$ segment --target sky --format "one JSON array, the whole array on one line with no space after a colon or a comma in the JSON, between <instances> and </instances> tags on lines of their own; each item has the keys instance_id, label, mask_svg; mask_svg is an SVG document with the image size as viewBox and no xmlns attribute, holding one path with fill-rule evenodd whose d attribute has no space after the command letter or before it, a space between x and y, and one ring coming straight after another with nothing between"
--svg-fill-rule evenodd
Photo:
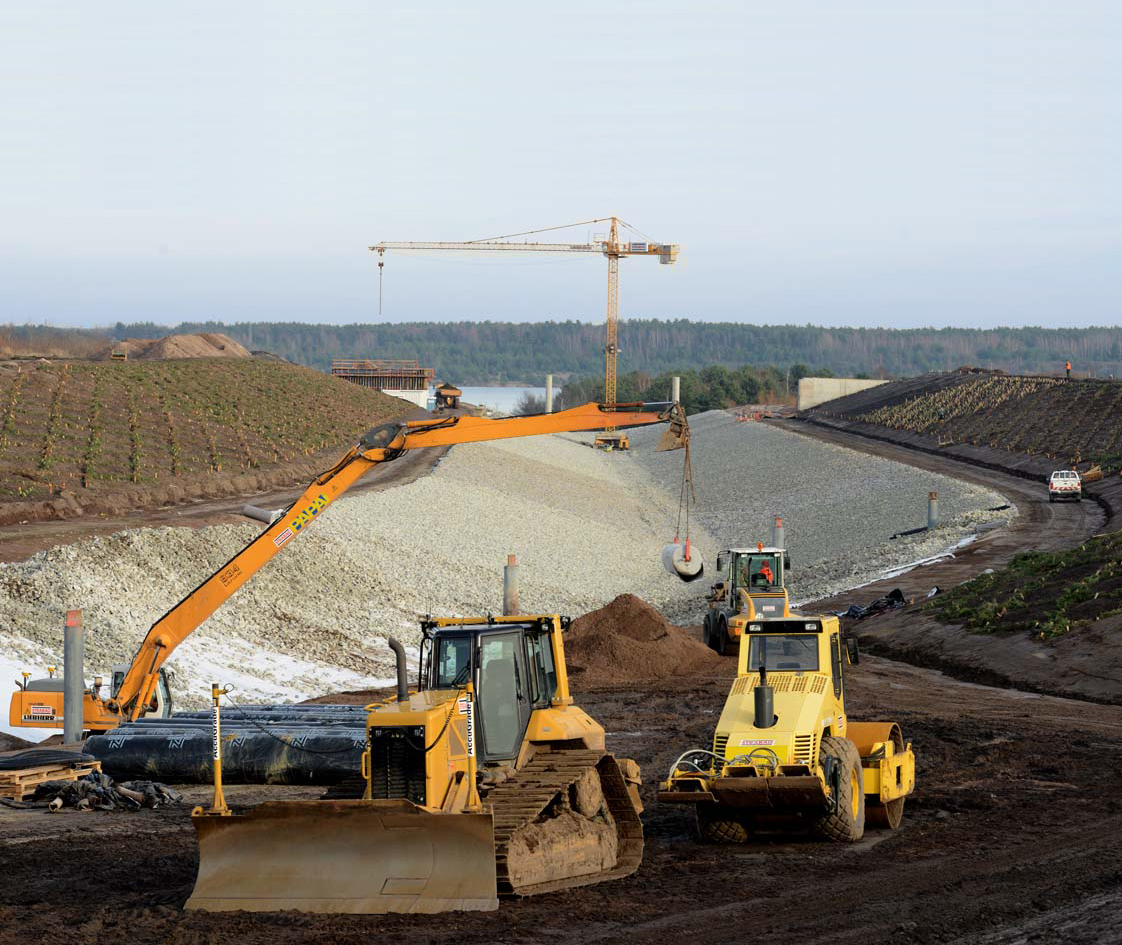
<instances>
[{"instance_id":1,"label":"sky","mask_svg":"<svg viewBox=\"0 0 1122 945\"><path fill-rule=\"evenodd\" d=\"M876 326L1119 325L1122 297L1122 6L1111 0L941 0L591 3L309 2L9 2L0 11L0 322L94 326L123 321L374 321L604 319L608 265L601 256L519 257L441 253L387 256L380 316L377 266L368 246L382 240L470 240L618 214L653 240L682 245L678 266L638 258L621 261L620 316L762 323ZM584 226L557 237L582 240L601 228Z\"/></svg>"}]
</instances>

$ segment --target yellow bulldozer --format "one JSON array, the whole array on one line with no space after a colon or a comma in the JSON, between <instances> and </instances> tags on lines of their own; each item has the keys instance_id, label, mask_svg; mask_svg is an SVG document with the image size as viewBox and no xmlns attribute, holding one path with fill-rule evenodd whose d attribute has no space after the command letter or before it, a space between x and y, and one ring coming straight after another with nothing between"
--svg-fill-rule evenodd
<instances>
[{"instance_id":1,"label":"yellow bulldozer","mask_svg":"<svg viewBox=\"0 0 1122 945\"><path fill-rule=\"evenodd\" d=\"M737 674L716 728L711 749L688 750L676 760L658 794L659 802L693 806L700 838L718 842L746 842L755 831L799 826L824 839L853 842L862 838L866 825L896 829L902 820L905 798L915 786L915 757L897 722L850 722L847 713L843 664L859 659L855 639L844 643L837 616L788 616L746 623L740 644Z\"/></svg>"},{"instance_id":2,"label":"yellow bulldozer","mask_svg":"<svg viewBox=\"0 0 1122 945\"><path fill-rule=\"evenodd\" d=\"M417 689L409 692L404 648L396 642L398 681L396 698L367 707L368 744L362 758L363 795L358 799L267 802L244 813L229 813L217 784L214 806L193 812L200 853L198 878L187 909L372 913L497 909L499 896L527 896L631 875L641 862L643 846L638 765L605 752L605 730L574 703L569 691L562 637L569 618L545 615L424 621Z\"/></svg>"}]
</instances>

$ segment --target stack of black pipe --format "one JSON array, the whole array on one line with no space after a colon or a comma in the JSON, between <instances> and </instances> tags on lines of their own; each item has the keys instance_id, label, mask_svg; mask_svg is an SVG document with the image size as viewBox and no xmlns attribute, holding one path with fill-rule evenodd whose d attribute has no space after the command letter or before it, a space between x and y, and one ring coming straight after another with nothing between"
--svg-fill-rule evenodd
<instances>
[{"instance_id":1,"label":"stack of black pipe","mask_svg":"<svg viewBox=\"0 0 1122 945\"><path fill-rule=\"evenodd\" d=\"M324 704L320 705L285 705L223 706L221 716L221 749L223 782L230 784L333 784L358 775L366 739L365 724L367 713L362 706ZM116 779L143 778L170 783L205 783L213 781L213 748L211 711L180 711L168 718L143 718L87 739L85 751L102 761L102 770Z\"/></svg>"}]
</instances>

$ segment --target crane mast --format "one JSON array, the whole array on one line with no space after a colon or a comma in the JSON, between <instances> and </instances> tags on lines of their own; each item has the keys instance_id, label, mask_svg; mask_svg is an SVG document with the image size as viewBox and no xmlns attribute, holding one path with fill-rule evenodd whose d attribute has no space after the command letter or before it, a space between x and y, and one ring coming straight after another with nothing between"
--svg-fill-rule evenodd
<instances>
[{"instance_id":1,"label":"crane mast","mask_svg":"<svg viewBox=\"0 0 1122 945\"><path fill-rule=\"evenodd\" d=\"M605 405L615 405L617 396L618 370L618 287L620 258L628 256L657 256L660 263L666 265L675 263L680 252L679 244L660 244L648 240L620 242L620 226L634 229L616 216L481 240L461 242L444 241L434 242L384 241L368 248L377 253L380 279L386 251L392 250L413 251L502 251L506 252L599 254L607 257L609 272L605 335ZM584 243L510 242L516 238L571 227L604 222L611 223L607 237ZM610 424L596 437L595 444L606 449L629 449L629 443L626 435ZM381 302L381 281L378 294Z\"/></svg>"}]
</instances>

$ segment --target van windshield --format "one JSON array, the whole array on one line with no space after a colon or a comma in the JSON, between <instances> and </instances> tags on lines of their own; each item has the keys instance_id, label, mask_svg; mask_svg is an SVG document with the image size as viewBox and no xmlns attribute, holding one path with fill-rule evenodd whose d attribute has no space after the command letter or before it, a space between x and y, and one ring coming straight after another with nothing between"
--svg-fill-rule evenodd
<instances>
[{"instance_id":1,"label":"van windshield","mask_svg":"<svg viewBox=\"0 0 1122 945\"><path fill-rule=\"evenodd\" d=\"M749 671L758 671L762 667L769 671L817 671L819 667L818 662L818 635L752 635L749 639L750 645L748 667Z\"/></svg>"}]
</instances>

